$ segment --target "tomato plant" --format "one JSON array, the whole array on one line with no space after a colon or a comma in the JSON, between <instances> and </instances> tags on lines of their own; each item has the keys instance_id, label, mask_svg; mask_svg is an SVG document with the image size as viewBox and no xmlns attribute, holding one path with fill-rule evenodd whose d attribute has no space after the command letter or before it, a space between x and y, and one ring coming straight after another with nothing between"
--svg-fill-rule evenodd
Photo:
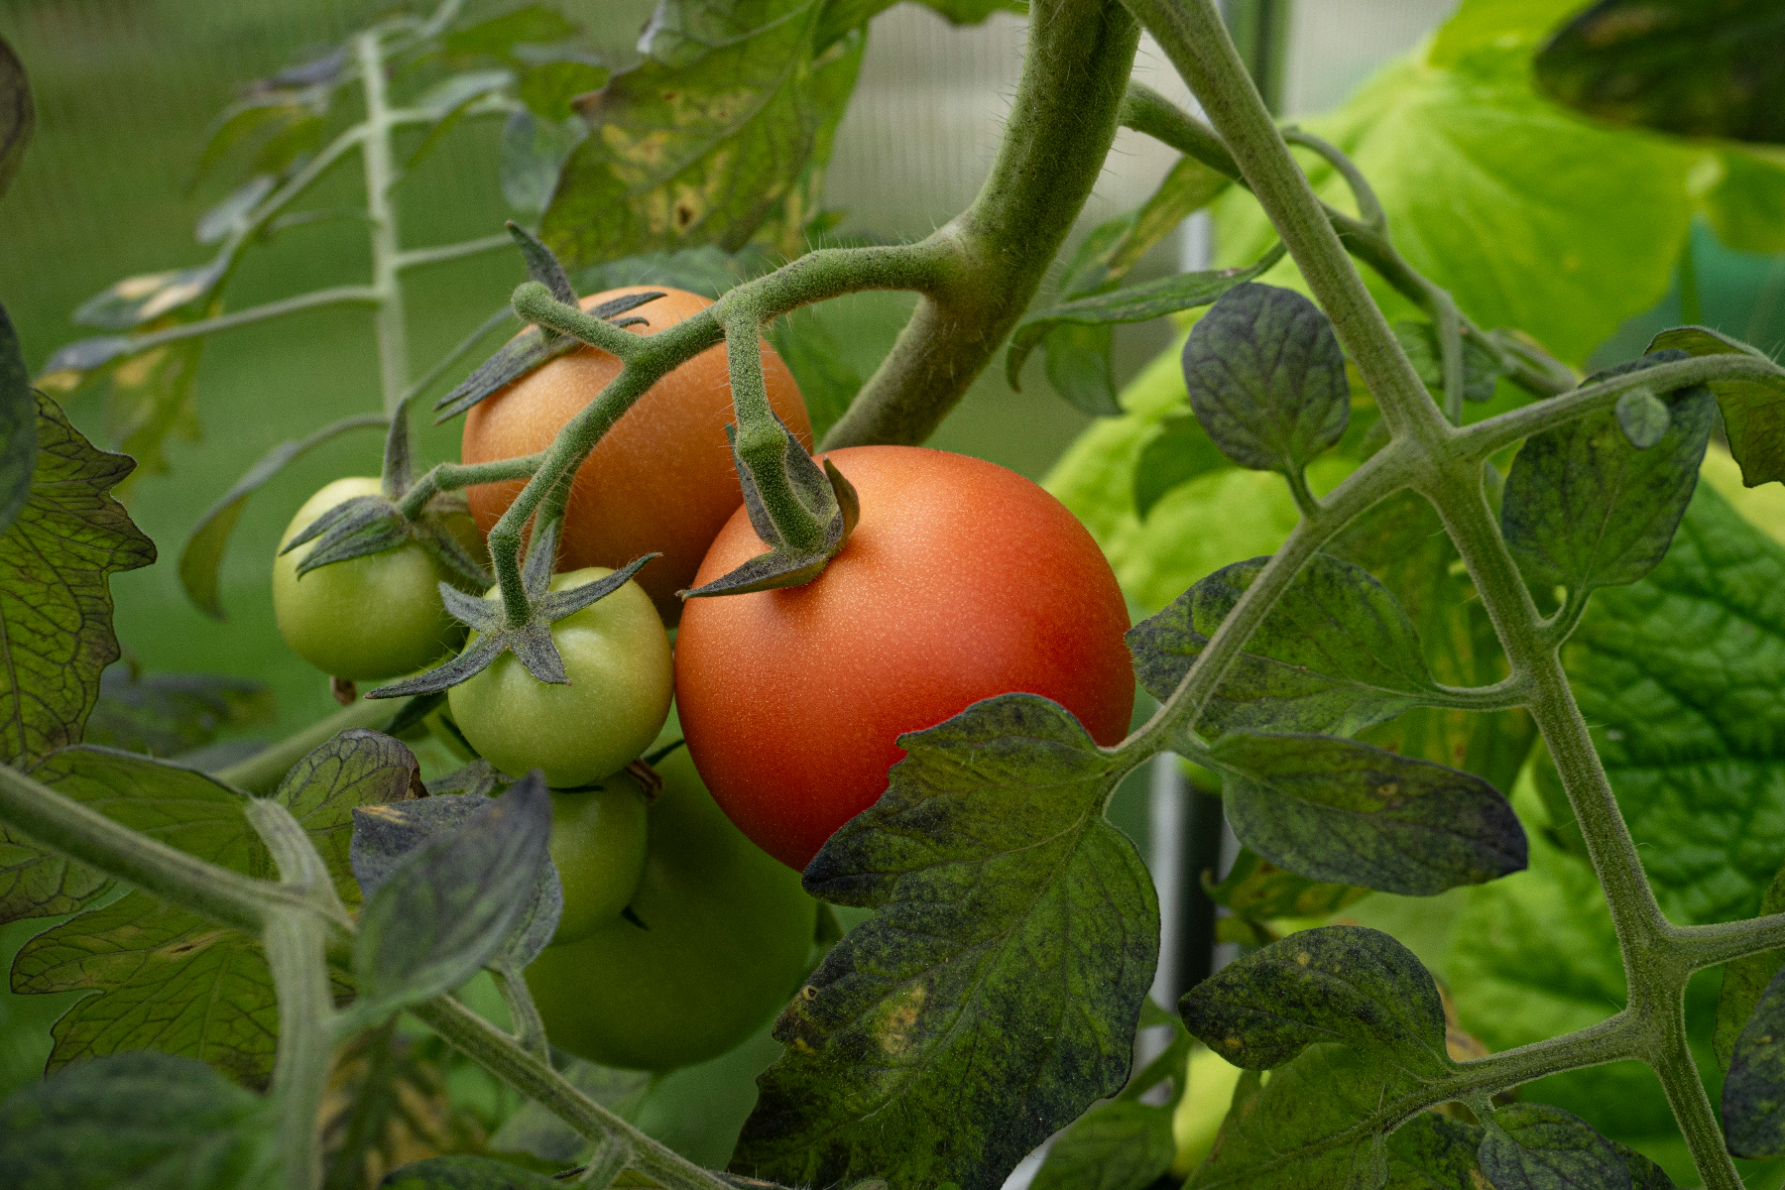
<instances>
[{"instance_id":1,"label":"tomato plant","mask_svg":"<svg viewBox=\"0 0 1785 1190\"><path fill-rule=\"evenodd\" d=\"M273 603L281 634L294 651L323 672L349 680L387 678L419 669L439 659L464 638L464 628L447 614L436 587L452 576L417 543L299 574L299 566L314 547L313 541L291 547L290 542L325 512L351 498L379 494L377 478L345 478L325 486L301 507L280 540L281 551L274 562Z\"/></svg>"},{"instance_id":2,"label":"tomato plant","mask_svg":"<svg viewBox=\"0 0 1785 1190\"><path fill-rule=\"evenodd\" d=\"M732 407L724 352L716 347L694 357L659 380L595 447L576 474L565 512L560 565L617 567L648 551L663 554L638 579L671 625L682 611L675 592L690 586L707 546L742 499L726 450L725 428ZM470 464L533 454L547 447L572 416L584 409L621 370L619 358L587 345L555 359L472 407L465 416L462 460ZM711 305L704 297L682 290L635 286L605 291L580 299L584 310L651 293L662 295L625 311L633 334L654 333ZM763 346L763 375L772 408L809 449L810 424L794 378L771 347ZM486 534L525 485L517 480L468 489L471 509Z\"/></svg>"},{"instance_id":3,"label":"tomato plant","mask_svg":"<svg viewBox=\"0 0 1785 1190\"><path fill-rule=\"evenodd\" d=\"M741 1042L783 1007L796 991L813 942L816 907L794 874L756 848L725 818L702 783L684 749L657 765L664 786L649 808L649 842L642 876L630 900L628 916L591 930L578 941L551 946L528 968L527 979L549 1035L560 1045L588 1060L621 1068L665 1071L714 1058ZM626 972L626 978L602 978L603 971Z\"/></svg>"},{"instance_id":4,"label":"tomato plant","mask_svg":"<svg viewBox=\"0 0 1785 1190\"><path fill-rule=\"evenodd\" d=\"M1774 0L1469 0L1336 112L1283 127L1271 113L1270 8L1234 5L1236 45L1214 0L1034 0L1001 146L971 207L915 243L839 233L822 178L881 0L659 0L634 59L598 65L572 22L536 4L473 20L448 0L423 16L398 7L325 53L253 85L217 122L205 169L251 146L240 187L204 218L209 263L121 280L76 312L111 333L62 345L31 382L11 321L0 316L0 920L45 919L11 964L17 995L75 994L48 1037L49 1074L0 1102L0 1168L24 1185L389 1186L850 1186L995 1190L1045 1142L1036 1187L1635 1187L1772 1185L1785 1154L1785 810L1775 692L1785 683L1785 559L1772 524L1785 474L1785 370L1705 300L1701 252L1785 253L1779 111L1785 44ZM274 598L316 602L293 642L338 676L401 672L333 716L264 746L193 750L251 718L244 683L116 670L111 575L151 563L155 548L112 494L137 464L93 445L50 394L104 386L106 432L150 466L191 412L199 348L213 335L333 304L372 310L382 406L274 447L199 519L178 566L195 604L218 616L225 549L248 501L297 457L360 427L384 431L381 473L305 512ZM921 449L1004 346L1011 388L1037 351L1053 391L1094 420L1039 489L988 463ZM396 186L461 122L502 118L502 191L529 224L461 243L405 248ZM371 280L231 309L239 263L276 236L339 212L297 204L347 160L361 164ZM438 365L411 370L406 271L513 246L528 278ZM1162 879L1110 815L1120 784L1147 765L1169 811L1186 762L1197 784L1190 841L1218 867ZM917 294L906 328L865 382L804 308L870 289ZM1068 242L1122 127L1182 154L1148 201ZM23 64L0 52L0 187L11 181L33 123ZM1213 266L1147 278L1149 252L1205 208L1217 229ZM1118 393L1114 328L1171 316L1180 341ZM436 415L468 415L459 459L431 460L409 422L438 383ZM1132 78L1143 28L1193 93L1206 120ZM636 765L670 712L673 673L689 739ZM1013 7L988 0L922 0L959 23ZM1159 978L1166 922L1186 979ZM661 1092L698 1086L672 1121ZM694 1161L686 1125L714 1123ZM1130 732L1133 681L1152 698ZM484 541L453 535L477 511Z\"/></svg>"},{"instance_id":5,"label":"tomato plant","mask_svg":"<svg viewBox=\"0 0 1785 1190\"><path fill-rule=\"evenodd\" d=\"M863 514L845 546L818 579L799 587L689 602L678 636L675 671L681 719L695 763L727 814L762 848L802 870L836 829L874 803L885 789L885 773L902 756L896 737L944 722L978 701L1017 690L1050 698L1069 709L1101 745L1115 746L1127 732L1134 698L1132 667L1123 638L1129 617L1120 591L1095 541L1058 501L1030 481L984 461L920 448L873 446L842 449L827 456L861 496ZM712 544L695 583L713 582L764 549L741 507Z\"/></svg>"}]
</instances>

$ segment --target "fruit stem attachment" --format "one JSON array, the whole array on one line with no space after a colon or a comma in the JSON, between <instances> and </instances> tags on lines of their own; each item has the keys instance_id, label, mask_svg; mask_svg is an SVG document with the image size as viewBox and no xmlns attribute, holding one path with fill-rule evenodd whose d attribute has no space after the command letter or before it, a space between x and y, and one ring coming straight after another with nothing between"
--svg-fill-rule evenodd
<instances>
[{"instance_id":1,"label":"fruit stem attachment","mask_svg":"<svg viewBox=\"0 0 1785 1190\"><path fill-rule=\"evenodd\" d=\"M512 297L512 306L516 314L526 321L558 333L570 336L619 357L622 361L634 359L644 346L643 340L611 322L585 314L577 305L559 300L544 283L530 279L518 285Z\"/></svg>"}]
</instances>

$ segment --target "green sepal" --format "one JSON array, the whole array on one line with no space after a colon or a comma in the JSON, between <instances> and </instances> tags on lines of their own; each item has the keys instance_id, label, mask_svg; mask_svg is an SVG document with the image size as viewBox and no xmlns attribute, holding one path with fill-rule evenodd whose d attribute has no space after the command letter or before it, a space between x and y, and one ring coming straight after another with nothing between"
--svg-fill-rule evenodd
<instances>
[{"instance_id":1,"label":"green sepal","mask_svg":"<svg viewBox=\"0 0 1785 1190\"><path fill-rule=\"evenodd\" d=\"M774 423L781 436L777 449L762 450L755 459L747 456L735 426L727 426L747 513L759 538L771 548L725 575L699 587L678 592L682 599L725 596L804 585L816 579L846 544L860 517L860 502L854 488L827 456L820 467L777 416ZM774 507L765 497L764 482L782 497ZM800 537L810 542L816 528L817 542L802 545Z\"/></svg>"}]
</instances>

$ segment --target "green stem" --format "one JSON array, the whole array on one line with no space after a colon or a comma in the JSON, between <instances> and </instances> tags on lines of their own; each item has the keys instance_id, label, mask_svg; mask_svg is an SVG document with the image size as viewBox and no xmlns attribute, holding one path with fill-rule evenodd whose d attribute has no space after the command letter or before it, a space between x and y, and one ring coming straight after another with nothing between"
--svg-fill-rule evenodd
<instances>
[{"instance_id":1,"label":"green stem","mask_svg":"<svg viewBox=\"0 0 1785 1190\"><path fill-rule=\"evenodd\" d=\"M394 269L399 271L439 264L501 250L512 250L515 241L506 232L477 239L398 252L394 256Z\"/></svg>"},{"instance_id":2,"label":"green stem","mask_svg":"<svg viewBox=\"0 0 1785 1190\"><path fill-rule=\"evenodd\" d=\"M375 305L378 299L376 291L368 286L341 286L312 292L209 318L181 324L131 338L128 355L136 355L162 345L203 336L313 309L342 304Z\"/></svg>"},{"instance_id":3,"label":"green stem","mask_svg":"<svg viewBox=\"0 0 1785 1190\"><path fill-rule=\"evenodd\" d=\"M429 500L442 491L458 490L467 487L519 479L531 479L547 456L542 452L537 454L510 458L475 464L440 463L418 478L398 504L398 511L411 520L420 514Z\"/></svg>"},{"instance_id":4,"label":"green stem","mask_svg":"<svg viewBox=\"0 0 1785 1190\"><path fill-rule=\"evenodd\" d=\"M1648 1056L1701 1175L1706 1190L1742 1190L1742 1181L1729 1155L1723 1132L1692 1057L1688 1043L1682 980L1670 1002L1655 1017L1662 1030L1661 1044ZM1711 1154L1717 1159L1705 1160Z\"/></svg>"},{"instance_id":5,"label":"green stem","mask_svg":"<svg viewBox=\"0 0 1785 1190\"><path fill-rule=\"evenodd\" d=\"M235 764L220 770L214 774L220 781L251 792L264 792L276 787L292 766L310 752L343 731L358 728L372 728L389 721L394 709L374 700L361 700Z\"/></svg>"},{"instance_id":6,"label":"green stem","mask_svg":"<svg viewBox=\"0 0 1785 1190\"><path fill-rule=\"evenodd\" d=\"M928 438L990 360L1031 301L1101 173L1117 127L1117 114L1138 43L1139 28L1112 0L1032 0L1024 65L996 160L973 205L930 238L955 259L944 284L924 296L889 354L824 440L825 449L868 443L920 443Z\"/></svg>"},{"instance_id":7,"label":"green stem","mask_svg":"<svg viewBox=\"0 0 1785 1190\"><path fill-rule=\"evenodd\" d=\"M400 271L401 250L397 217L390 197L398 175L393 162L390 114L384 74L385 63L380 31L372 29L355 36L355 44L366 110L362 156L372 263L372 288L377 296L376 329L384 410L394 415L409 383L408 343Z\"/></svg>"},{"instance_id":8,"label":"green stem","mask_svg":"<svg viewBox=\"0 0 1785 1190\"><path fill-rule=\"evenodd\" d=\"M625 360L634 359L644 347L643 338L602 319L591 316L574 305L559 301L543 283L528 280L517 287L511 301L514 312L525 321L580 340Z\"/></svg>"},{"instance_id":9,"label":"green stem","mask_svg":"<svg viewBox=\"0 0 1785 1190\"><path fill-rule=\"evenodd\" d=\"M1464 459L1484 459L1507 446L1592 413L1613 408L1618 398L1629 389L1646 386L1660 393L1723 379L1750 377L1779 377L1785 370L1763 358L1742 353L1726 353L1675 361L1612 377L1580 387L1549 400L1520 408L1465 428L1455 436L1454 448Z\"/></svg>"},{"instance_id":10,"label":"green stem","mask_svg":"<svg viewBox=\"0 0 1785 1190\"><path fill-rule=\"evenodd\" d=\"M543 1063L550 1064L549 1046L544 1025L522 974L505 958L494 961L491 966L492 976L510 1014L514 1038L521 1048Z\"/></svg>"}]
</instances>

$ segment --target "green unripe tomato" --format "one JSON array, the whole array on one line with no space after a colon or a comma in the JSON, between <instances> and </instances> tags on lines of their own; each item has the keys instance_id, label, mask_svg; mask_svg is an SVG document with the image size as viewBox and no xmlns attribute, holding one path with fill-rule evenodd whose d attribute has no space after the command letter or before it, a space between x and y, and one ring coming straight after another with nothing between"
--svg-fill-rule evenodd
<instances>
[{"instance_id":1,"label":"green unripe tomato","mask_svg":"<svg viewBox=\"0 0 1785 1190\"><path fill-rule=\"evenodd\" d=\"M273 569L273 602L278 627L287 644L306 661L329 674L354 681L388 678L416 671L448 655L464 638L465 628L447 613L438 592L438 583L449 580L449 574L418 542L324 566L300 576L296 566L315 547L313 540L275 558ZM380 494L380 482L375 478L349 477L329 483L304 504L281 537L280 548L334 506L354 497Z\"/></svg>"},{"instance_id":2,"label":"green unripe tomato","mask_svg":"<svg viewBox=\"0 0 1785 1190\"><path fill-rule=\"evenodd\" d=\"M638 888L645 864L647 841L647 797L631 774L622 772L605 779L593 789L551 793L553 820L549 849L560 878L564 905L553 943L560 944L582 939L599 927L617 921Z\"/></svg>"},{"instance_id":3,"label":"green unripe tomato","mask_svg":"<svg viewBox=\"0 0 1785 1190\"><path fill-rule=\"evenodd\" d=\"M525 973L551 1042L590 1061L622 1068L665 1071L715 1058L746 1040L792 998L804 973L816 923L816 902L803 891L798 874L756 847L727 819L702 784L684 748L658 765L665 786L648 811L649 830L644 874L629 907L646 929L626 919L596 929L580 941L548 947Z\"/></svg>"},{"instance_id":4,"label":"green unripe tomato","mask_svg":"<svg viewBox=\"0 0 1785 1190\"><path fill-rule=\"evenodd\" d=\"M673 666L668 637L650 599L636 583L630 581L596 603L553 624L551 631L571 684L546 684L535 679L512 653L504 653L486 669L448 691L451 716L470 743L497 768L516 777L540 767L551 787L566 788L590 784L623 768L650 745L666 720L672 696ZM587 584L613 572L594 566L553 577L552 590Z\"/></svg>"}]
</instances>

